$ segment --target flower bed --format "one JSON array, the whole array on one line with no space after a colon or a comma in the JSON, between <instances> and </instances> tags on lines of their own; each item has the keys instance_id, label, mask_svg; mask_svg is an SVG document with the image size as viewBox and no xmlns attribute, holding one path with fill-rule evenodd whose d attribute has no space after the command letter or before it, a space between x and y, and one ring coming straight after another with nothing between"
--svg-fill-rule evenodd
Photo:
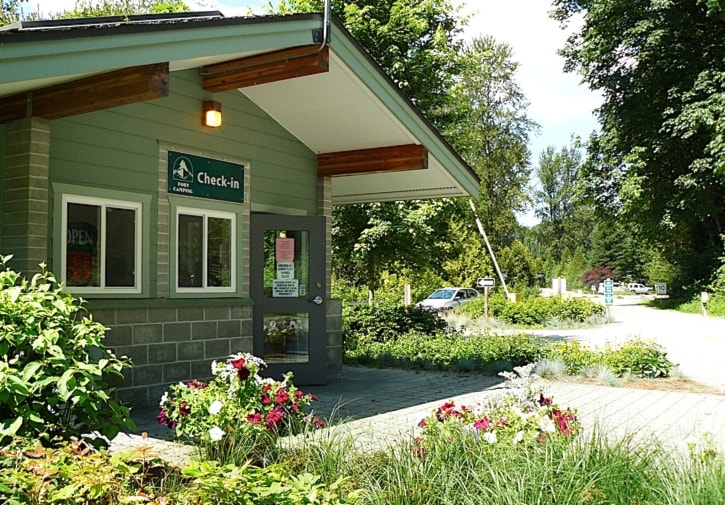
<instances>
[{"instance_id":1,"label":"flower bed","mask_svg":"<svg viewBox=\"0 0 725 505\"><path fill-rule=\"evenodd\" d=\"M421 456L425 456L427 444L449 439L462 432L468 434L475 440L480 440L492 446L504 444L508 445L542 443L553 437L571 437L580 431L580 425L575 411L570 408L561 408L536 387L535 379L531 375L532 366L515 367L516 375L509 372L501 373L513 387L504 393L493 396L473 405L457 405L452 401L445 402L417 425L422 431L415 441L416 452Z\"/></svg>"},{"instance_id":2,"label":"flower bed","mask_svg":"<svg viewBox=\"0 0 725 505\"><path fill-rule=\"evenodd\" d=\"M305 408L318 398L302 391L293 385L291 372L287 372L282 381L260 377L259 372L267 366L263 360L250 354L239 353L231 356L224 363L212 362L213 379L209 382L193 381L172 386L162 397L157 421L174 430L177 438L197 444L205 457L223 462L232 461L241 463L249 459L262 463L275 448L278 437L324 426L323 421L305 412Z\"/></svg>"}]
</instances>

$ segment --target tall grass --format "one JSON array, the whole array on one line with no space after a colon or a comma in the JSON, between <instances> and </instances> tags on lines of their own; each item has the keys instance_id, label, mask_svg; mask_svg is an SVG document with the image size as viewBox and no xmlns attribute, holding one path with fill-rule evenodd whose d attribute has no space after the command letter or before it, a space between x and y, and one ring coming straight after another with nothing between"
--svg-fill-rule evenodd
<instances>
[{"instance_id":1,"label":"tall grass","mask_svg":"<svg viewBox=\"0 0 725 505\"><path fill-rule=\"evenodd\" d=\"M429 444L423 456L411 440L391 445L385 450L370 452L358 450L353 440L341 440L342 435L306 443L298 447L285 461L293 471L306 471L321 475L330 482L344 476L347 480L345 485L361 491L361 503L370 504L432 505L436 504L575 505L635 504L640 505L722 505L725 501L725 461L722 454L707 449L695 450L690 455L677 452L653 440L643 441L638 437L611 438L603 430L594 428L578 438L554 440L526 447L519 445L493 446L464 434Z\"/></svg>"}]
</instances>

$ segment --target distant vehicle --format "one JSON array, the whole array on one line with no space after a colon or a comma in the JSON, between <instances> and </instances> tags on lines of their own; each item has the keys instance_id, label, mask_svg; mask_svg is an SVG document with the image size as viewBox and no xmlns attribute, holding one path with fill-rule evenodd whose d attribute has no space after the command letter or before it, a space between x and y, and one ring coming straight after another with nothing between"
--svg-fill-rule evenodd
<instances>
[{"instance_id":1,"label":"distant vehicle","mask_svg":"<svg viewBox=\"0 0 725 505\"><path fill-rule=\"evenodd\" d=\"M478 291L472 288L454 287L438 289L426 298L416 304L417 307L435 310L446 310L454 308L464 303L477 299L480 295Z\"/></svg>"},{"instance_id":2,"label":"distant vehicle","mask_svg":"<svg viewBox=\"0 0 725 505\"><path fill-rule=\"evenodd\" d=\"M652 291L653 287L646 286L640 283L627 283L627 290L636 294L648 294Z\"/></svg>"}]
</instances>

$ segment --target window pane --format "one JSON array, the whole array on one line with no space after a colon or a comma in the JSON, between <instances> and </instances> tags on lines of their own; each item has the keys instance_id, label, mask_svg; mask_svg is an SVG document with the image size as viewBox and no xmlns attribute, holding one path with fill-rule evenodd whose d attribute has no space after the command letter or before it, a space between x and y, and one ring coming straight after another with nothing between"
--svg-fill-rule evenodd
<instances>
[{"instance_id":1,"label":"window pane","mask_svg":"<svg viewBox=\"0 0 725 505\"><path fill-rule=\"evenodd\" d=\"M135 287L135 280L136 247L135 218L136 211L132 209L123 209L106 207L106 266L105 283L107 287Z\"/></svg>"},{"instance_id":2,"label":"window pane","mask_svg":"<svg viewBox=\"0 0 725 505\"><path fill-rule=\"evenodd\" d=\"M264 335L264 360L268 363L300 363L309 362L309 313L301 313L286 314L280 313L266 313L264 317L263 327Z\"/></svg>"},{"instance_id":3,"label":"window pane","mask_svg":"<svg viewBox=\"0 0 725 505\"><path fill-rule=\"evenodd\" d=\"M209 217L208 222L207 274L207 286L220 287L231 287L231 238L232 224L230 219Z\"/></svg>"},{"instance_id":4,"label":"window pane","mask_svg":"<svg viewBox=\"0 0 725 505\"><path fill-rule=\"evenodd\" d=\"M178 218L178 287L202 287L203 277L202 267L203 241L203 217L180 214Z\"/></svg>"},{"instance_id":5,"label":"window pane","mask_svg":"<svg viewBox=\"0 0 725 505\"><path fill-rule=\"evenodd\" d=\"M66 286L100 286L99 230L101 206L72 203L68 203L67 214L66 273Z\"/></svg>"}]
</instances>

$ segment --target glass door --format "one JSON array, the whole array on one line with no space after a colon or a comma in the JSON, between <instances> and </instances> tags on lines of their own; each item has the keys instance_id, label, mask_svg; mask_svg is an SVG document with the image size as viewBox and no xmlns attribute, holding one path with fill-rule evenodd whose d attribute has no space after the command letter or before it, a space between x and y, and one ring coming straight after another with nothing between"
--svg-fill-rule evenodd
<instances>
[{"instance_id":1,"label":"glass door","mask_svg":"<svg viewBox=\"0 0 725 505\"><path fill-rule=\"evenodd\" d=\"M263 358L269 364L265 375L278 378L287 371L293 371L295 383L300 385L323 384L326 380L325 276L324 217L315 216L311 217L253 214L251 218L251 256L250 289L254 304L254 354Z\"/></svg>"}]
</instances>

